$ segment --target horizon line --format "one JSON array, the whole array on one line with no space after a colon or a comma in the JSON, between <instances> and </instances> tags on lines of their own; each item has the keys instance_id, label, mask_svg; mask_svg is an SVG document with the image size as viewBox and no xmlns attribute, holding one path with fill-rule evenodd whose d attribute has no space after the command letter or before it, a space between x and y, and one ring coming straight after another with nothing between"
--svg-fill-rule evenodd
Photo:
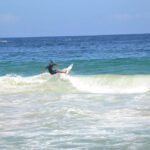
<instances>
[{"instance_id":1,"label":"horizon line","mask_svg":"<svg viewBox=\"0 0 150 150\"><path fill-rule=\"evenodd\" d=\"M8 38L38 38L51 37L51 38L58 37L81 37L96 36L112 36L117 35L115 36L120 35L139 35L150 34L150 33L125 33L127 34L123 33L118 33L120 34L102 34L99 35L97 34L98 35L94 34L87 35L89 34L85 35L60 35L50 36L46 35L40 36L12 36L4 37L0 37L0 39L5 38L3 39Z\"/></svg>"}]
</instances>

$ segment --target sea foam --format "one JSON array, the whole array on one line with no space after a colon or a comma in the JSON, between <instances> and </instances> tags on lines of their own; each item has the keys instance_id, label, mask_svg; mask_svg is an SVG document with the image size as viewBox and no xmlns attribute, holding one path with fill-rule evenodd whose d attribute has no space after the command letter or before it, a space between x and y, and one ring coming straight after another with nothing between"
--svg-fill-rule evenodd
<instances>
[{"instance_id":1,"label":"sea foam","mask_svg":"<svg viewBox=\"0 0 150 150\"><path fill-rule=\"evenodd\" d=\"M0 89L0 93L6 93L27 92L59 92L73 92L75 88L77 92L98 93L142 93L150 91L150 75L87 75L89 76L83 75L70 75L58 74L53 76L48 74L49 73L44 73L46 74L27 77L26 77L15 75L8 75L0 77L0 82L1 86Z\"/></svg>"}]
</instances>

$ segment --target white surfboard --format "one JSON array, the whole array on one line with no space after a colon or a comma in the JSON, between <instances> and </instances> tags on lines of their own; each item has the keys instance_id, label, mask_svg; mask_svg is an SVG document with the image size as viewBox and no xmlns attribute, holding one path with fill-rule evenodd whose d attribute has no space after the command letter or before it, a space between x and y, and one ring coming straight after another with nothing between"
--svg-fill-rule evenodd
<instances>
[{"instance_id":1,"label":"white surfboard","mask_svg":"<svg viewBox=\"0 0 150 150\"><path fill-rule=\"evenodd\" d=\"M66 74L68 74L72 68L73 66L73 64L72 64L68 67L63 69L63 71L66 71L67 70Z\"/></svg>"}]
</instances>

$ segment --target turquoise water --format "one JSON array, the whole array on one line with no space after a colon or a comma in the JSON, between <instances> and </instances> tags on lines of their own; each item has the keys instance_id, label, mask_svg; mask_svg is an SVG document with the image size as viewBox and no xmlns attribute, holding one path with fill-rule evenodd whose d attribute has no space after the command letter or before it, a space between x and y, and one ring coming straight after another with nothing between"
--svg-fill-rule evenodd
<instances>
[{"instance_id":1,"label":"turquoise water","mask_svg":"<svg viewBox=\"0 0 150 150\"><path fill-rule=\"evenodd\" d=\"M60 37L15 38L0 38L0 149L5 150L15 149L16 150L29 150L64 149L109 150L148 150L150 145L150 54L150 34L139 35L118 35L96 36ZM72 62L74 66L68 75L61 74L51 75L47 72L41 75L40 73L44 67L48 65L50 60L60 64L57 69L62 69L68 67Z\"/></svg>"}]
</instances>

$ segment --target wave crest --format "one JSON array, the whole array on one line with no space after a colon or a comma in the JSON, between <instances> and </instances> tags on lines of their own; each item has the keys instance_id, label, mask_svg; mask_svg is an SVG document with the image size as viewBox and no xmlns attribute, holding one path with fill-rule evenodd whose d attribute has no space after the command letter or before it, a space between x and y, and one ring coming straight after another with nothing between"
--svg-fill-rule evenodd
<instances>
[{"instance_id":1,"label":"wave crest","mask_svg":"<svg viewBox=\"0 0 150 150\"><path fill-rule=\"evenodd\" d=\"M126 75L91 75L87 76L83 75L82 76L74 75L70 76L70 75L59 74L52 76L47 73L41 75L32 76L28 77L24 77L15 75L8 75L0 77L0 85L1 83L0 92L2 94L24 92L31 93L35 92L36 93L43 92L41 93L50 92L56 93L65 92L78 92L99 93L141 93L150 91L150 75L130 75L132 76Z\"/></svg>"},{"instance_id":2,"label":"wave crest","mask_svg":"<svg viewBox=\"0 0 150 150\"><path fill-rule=\"evenodd\" d=\"M133 76L125 75L95 75L91 76L87 76L71 77L70 81L71 81L73 86L74 86L81 91L89 92L94 93L141 93L150 91L150 75L131 75Z\"/></svg>"}]
</instances>

